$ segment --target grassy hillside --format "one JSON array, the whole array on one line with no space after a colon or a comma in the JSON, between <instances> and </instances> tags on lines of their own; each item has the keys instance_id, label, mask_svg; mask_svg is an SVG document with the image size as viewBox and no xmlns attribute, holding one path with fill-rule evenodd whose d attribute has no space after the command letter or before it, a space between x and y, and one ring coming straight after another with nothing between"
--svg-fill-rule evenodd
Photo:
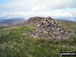
<instances>
[{"instance_id":1,"label":"grassy hillside","mask_svg":"<svg viewBox=\"0 0 76 57\"><path fill-rule=\"evenodd\" d=\"M59 57L60 55L60 51L68 52L72 52L76 51L76 23L64 23L66 24L62 24L61 26L66 28L67 29L71 29L75 34L75 35L72 39L60 40L54 40L54 41L50 39L45 39L33 38L28 35L30 31L36 28L36 26L21 26L23 25L19 26L20 25L16 26L2 27L0 27L0 57Z\"/></svg>"}]
</instances>

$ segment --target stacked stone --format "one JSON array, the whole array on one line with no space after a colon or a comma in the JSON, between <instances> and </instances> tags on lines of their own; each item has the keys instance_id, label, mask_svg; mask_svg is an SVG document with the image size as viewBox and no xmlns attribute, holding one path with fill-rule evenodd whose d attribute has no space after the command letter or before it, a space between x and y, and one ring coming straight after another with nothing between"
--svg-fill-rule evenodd
<instances>
[{"instance_id":1,"label":"stacked stone","mask_svg":"<svg viewBox=\"0 0 76 57\"><path fill-rule=\"evenodd\" d=\"M74 33L70 31L60 27L57 21L53 20L51 17L47 17L43 19L42 19L40 23L38 24L38 28L37 28L31 32L31 36L35 38L39 37L40 38L46 38L59 39L71 38L74 34Z\"/></svg>"}]
</instances>

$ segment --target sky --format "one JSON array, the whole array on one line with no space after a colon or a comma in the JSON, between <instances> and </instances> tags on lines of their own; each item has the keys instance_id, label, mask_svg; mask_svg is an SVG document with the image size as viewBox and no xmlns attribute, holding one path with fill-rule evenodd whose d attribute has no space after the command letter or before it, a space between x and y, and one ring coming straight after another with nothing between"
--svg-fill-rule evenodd
<instances>
[{"instance_id":1,"label":"sky","mask_svg":"<svg viewBox=\"0 0 76 57\"><path fill-rule=\"evenodd\" d=\"M39 16L44 16L59 17L76 17L76 0L0 0L0 18L6 17L4 18L18 17L24 17L27 18L25 17ZM70 20L74 20L72 21L76 20L72 18L73 19L68 19Z\"/></svg>"}]
</instances>

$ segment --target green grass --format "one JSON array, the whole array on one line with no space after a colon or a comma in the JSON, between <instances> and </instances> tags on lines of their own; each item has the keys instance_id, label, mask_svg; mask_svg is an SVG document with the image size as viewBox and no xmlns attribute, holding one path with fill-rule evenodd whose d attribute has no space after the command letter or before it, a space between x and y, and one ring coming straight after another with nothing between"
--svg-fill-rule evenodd
<instances>
[{"instance_id":1,"label":"green grass","mask_svg":"<svg viewBox=\"0 0 76 57\"><path fill-rule=\"evenodd\" d=\"M76 28L76 24L72 23L67 23L63 24L66 25L64 27L68 29L74 30L73 31L75 34L75 35L71 41L71 39L61 40L62 41L58 40L54 40L54 41L50 39L45 39L33 38L29 36L29 32L37 27L35 26L14 26L4 27L0 27L0 57L59 57L60 55L60 50L64 52L71 52L76 51Z\"/></svg>"}]
</instances>

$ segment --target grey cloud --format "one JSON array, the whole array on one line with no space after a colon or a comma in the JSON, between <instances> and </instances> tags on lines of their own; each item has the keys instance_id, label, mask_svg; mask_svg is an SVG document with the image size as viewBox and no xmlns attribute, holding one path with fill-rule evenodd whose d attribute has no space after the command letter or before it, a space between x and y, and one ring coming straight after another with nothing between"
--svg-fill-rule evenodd
<instances>
[{"instance_id":1,"label":"grey cloud","mask_svg":"<svg viewBox=\"0 0 76 57\"><path fill-rule=\"evenodd\" d=\"M16 1L12 3L8 3L7 5L7 3L3 5L0 5L0 11L1 9L4 10L8 10L6 11L11 10L20 10L31 11L33 8L38 7L40 6L38 5L42 5L39 7L43 6L41 7L47 7L45 8L41 8L41 11L48 11L52 9L58 9L71 8L76 8L76 0L16 0ZM40 11L40 10L39 9L39 11Z\"/></svg>"},{"instance_id":2,"label":"grey cloud","mask_svg":"<svg viewBox=\"0 0 76 57\"><path fill-rule=\"evenodd\" d=\"M49 0L45 1L43 0L43 2L42 3L47 5L50 9L58 9L71 8L76 8L76 0Z\"/></svg>"},{"instance_id":3,"label":"grey cloud","mask_svg":"<svg viewBox=\"0 0 76 57\"><path fill-rule=\"evenodd\" d=\"M7 15L7 13L11 13L12 16L13 12L18 12L18 11L25 12L25 13L28 12L29 14L28 15L30 15L30 13L31 13L31 15L33 15L33 16L37 14L37 15L40 15L40 14L43 15L44 14L44 15L55 15L56 14L56 16L63 15L64 12L64 15L67 15L66 12L68 13L68 11L67 8L69 8L71 10L72 8L75 8L75 10L74 11L72 10L73 12L70 11L69 12L72 12L70 13L71 15L75 15L76 14L76 0L17 0L14 3L13 2L12 3L4 4L4 5L0 5L0 10L1 12L6 12L6 15ZM65 12L63 10L65 10ZM60 10L62 10L60 11ZM59 11L58 10L59 10ZM12 13L11 13L12 12ZM32 12L32 13L31 12ZM39 13L38 12L39 12ZM35 13L35 14L34 13ZM37 13L38 13L38 14ZM27 15L27 14L26 14ZM59 14L59 15L58 15Z\"/></svg>"}]
</instances>

